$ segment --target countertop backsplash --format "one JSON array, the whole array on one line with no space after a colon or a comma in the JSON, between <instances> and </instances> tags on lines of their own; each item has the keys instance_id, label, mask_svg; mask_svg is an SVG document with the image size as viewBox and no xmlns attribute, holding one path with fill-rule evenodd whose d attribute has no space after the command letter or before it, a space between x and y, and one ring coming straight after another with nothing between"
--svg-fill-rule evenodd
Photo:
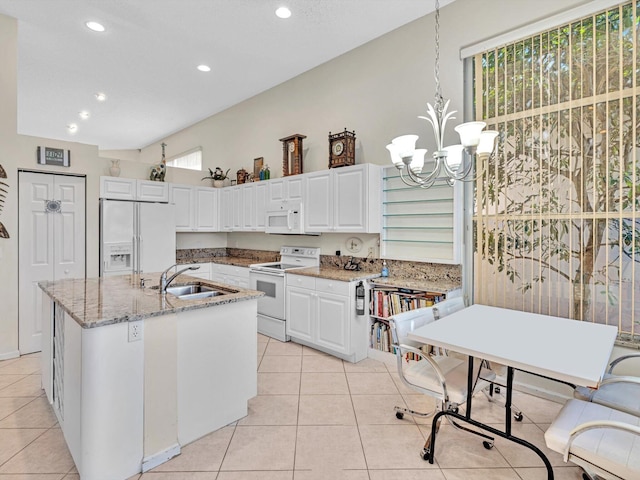
<instances>
[{"instance_id":1,"label":"countertop backsplash","mask_svg":"<svg viewBox=\"0 0 640 480\"><path fill-rule=\"evenodd\" d=\"M435 282L442 281L461 284L462 280L461 265L455 265L385 259L386 261L390 276L412 280ZM199 248L195 249L179 249L176 253L176 259L178 263L206 262L215 262L216 257L233 257L250 259L256 263L274 262L279 260L279 252L260 250L229 248ZM320 260L320 267L343 269L351 260L351 264L358 264L359 270L366 273L379 273L382 268L383 259L361 258L347 256L321 255Z\"/></svg>"}]
</instances>

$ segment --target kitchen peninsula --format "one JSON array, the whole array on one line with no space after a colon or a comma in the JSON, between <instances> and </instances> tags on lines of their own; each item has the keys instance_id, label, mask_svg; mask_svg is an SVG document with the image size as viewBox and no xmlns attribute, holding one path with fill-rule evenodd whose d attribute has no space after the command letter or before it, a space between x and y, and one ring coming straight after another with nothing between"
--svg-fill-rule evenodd
<instances>
[{"instance_id":1,"label":"kitchen peninsula","mask_svg":"<svg viewBox=\"0 0 640 480\"><path fill-rule=\"evenodd\" d=\"M179 454L181 447L246 415L247 401L257 394L256 326L257 300L264 293L181 275L171 285L198 283L217 291L216 295L205 298L187 299L168 294L161 295L157 289L159 274L145 274L146 287L138 275L42 282L42 381L48 400L52 405L82 480L125 479L141 471L146 471Z\"/></svg>"}]
</instances>

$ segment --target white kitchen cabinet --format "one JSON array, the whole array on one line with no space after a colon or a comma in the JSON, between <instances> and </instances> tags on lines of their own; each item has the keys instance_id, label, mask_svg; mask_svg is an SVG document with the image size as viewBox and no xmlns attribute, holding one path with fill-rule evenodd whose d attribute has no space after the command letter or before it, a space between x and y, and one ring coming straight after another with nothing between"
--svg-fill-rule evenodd
<instances>
[{"instance_id":1,"label":"white kitchen cabinet","mask_svg":"<svg viewBox=\"0 0 640 480\"><path fill-rule=\"evenodd\" d=\"M303 175L296 175L272 180L268 181L270 185L269 190L269 202L280 202L284 200L303 200Z\"/></svg>"},{"instance_id":2,"label":"white kitchen cabinet","mask_svg":"<svg viewBox=\"0 0 640 480\"><path fill-rule=\"evenodd\" d=\"M355 314L355 292L356 282L343 282L291 274L287 274L286 303L286 332L292 340L334 355L352 362L360 361L367 356L367 318Z\"/></svg>"},{"instance_id":3,"label":"white kitchen cabinet","mask_svg":"<svg viewBox=\"0 0 640 480\"><path fill-rule=\"evenodd\" d=\"M238 286L242 288L249 288L249 268L226 264L212 263L211 266L211 280L229 285Z\"/></svg>"},{"instance_id":4,"label":"white kitchen cabinet","mask_svg":"<svg viewBox=\"0 0 640 480\"><path fill-rule=\"evenodd\" d=\"M133 200L155 202L169 202L169 184L163 182L115 177L100 176L100 198L120 200Z\"/></svg>"},{"instance_id":5,"label":"white kitchen cabinet","mask_svg":"<svg viewBox=\"0 0 640 480\"><path fill-rule=\"evenodd\" d=\"M170 198L169 202L175 206L176 231L180 232L189 231L193 231L195 222L194 221L195 210L194 207L194 202L195 192L193 187L189 185L170 184L169 188Z\"/></svg>"},{"instance_id":6,"label":"white kitchen cabinet","mask_svg":"<svg viewBox=\"0 0 640 480\"><path fill-rule=\"evenodd\" d=\"M215 232L220 230L219 226L218 205L218 190L210 187L196 187L194 199L195 201L195 231L202 231Z\"/></svg>"},{"instance_id":7,"label":"white kitchen cabinet","mask_svg":"<svg viewBox=\"0 0 640 480\"><path fill-rule=\"evenodd\" d=\"M315 172L304 175L304 204L305 231L316 232L380 233L381 199L381 171L379 166L368 164L362 164L353 166L331 169L327 171Z\"/></svg>"},{"instance_id":8,"label":"white kitchen cabinet","mask_svg":"<svg viewBox=\"0 0 640 480\"><path fill-rule=\"evenodd\" d=\"M268 182L260 182L254 184L255 193L254 194L255 216L255 230L258 231L264 232L266 227L266 222L267 200L270 186Z\"/></svg>"},{"instance_id":9,"label":"white kitchen cabinet","mask_svg":"<svg viewBox=\"0 0 640 480\"><path fill-rule=\"evenodd\" d=\"M243 184L240 189L242 199L241 206L242 210L241 221L241 230L246 231L255 231L256 227L255 223L256 217L255 192L255 183L250 183L248 184Z\"/></svg>"},{"instance_id":10,"label":"white kitchen cabinet","mask_svg":"<svg viewBox=\"0 0 640 480\"><path fill-rule=\"evenodd\" d=\"M175 269L180 269L185 268L188 266L197 266L201 268L195 270L189 270L184 273L190 276L207 280L211 280L211 263L208 262L204 263L198 263L179 265Z\"/></svg>"},{"instance_id":11,"label":"white kitchen cabinet","mask_svg":"<svg viewBox=\"0 0 640 480\"><path fill-rule=\"evenodd\" d=\"M220 231L232 231L233 223L232 221L233 217L233 203L232 188L222 188L220 194L219 205Z\"/></svg>"},{"instance_id":12,"label":"white kitchen cabinet","mask_svg":"<svg viewBox=\"0 0 640 480\"><path fill-rule=\"evenodd\" d=\"M169 193L170 203L175 204L176 220L176 231L183 232L211 232L220 230L219 222L218 203L218 190L210 187L199 187L187 185L170 184L169 189Z\"/></svg>"},{"instance_id":13,"label":"white kitchen cabinet","mask_svg":"<svg viewBox=\"0 0 640 480\"><path fill-rule=\"evenodd\" d=\"M238 231L242 230L243 224L244 205L243 198L243 185L237 185L239 186L228 187L231 192L231 231Z\"/></svg>"}]
</instances>

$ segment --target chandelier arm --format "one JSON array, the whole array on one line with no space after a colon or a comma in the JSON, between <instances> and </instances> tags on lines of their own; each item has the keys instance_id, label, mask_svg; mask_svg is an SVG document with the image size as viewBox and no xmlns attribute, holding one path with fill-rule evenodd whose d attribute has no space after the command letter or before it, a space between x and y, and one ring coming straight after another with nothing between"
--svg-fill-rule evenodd
<instances>
[{"instance_id":1,"label":"chandelier arm","mask_svg":"<svg viewBox=\"0 0 640 480\"><path fill-rule=\"evenodd\" d=\"M438 177L433 174L434 172L427 177L422 177L415 175L409 168L408 173L408 181L401 170L401 178L403 182L407 185L411 187L430 188L434 184Z\"/></svg>"},{"instance_id":2,"label":"chandelier arm","mask_svg":"<svg viewBox=\"0 0 640 480\"><path fill-rule=\"evenodd\" d=\"M435 165L432 171L428 174L424 175L420 173L416 173L411 170L410 166L405 164L406 166L407 173L410 179L416 183L421 185L426 184L432 185L436 180L441 170L442 162L440 158L434 156L435 161Z\"/></svg>"}]
</instances>

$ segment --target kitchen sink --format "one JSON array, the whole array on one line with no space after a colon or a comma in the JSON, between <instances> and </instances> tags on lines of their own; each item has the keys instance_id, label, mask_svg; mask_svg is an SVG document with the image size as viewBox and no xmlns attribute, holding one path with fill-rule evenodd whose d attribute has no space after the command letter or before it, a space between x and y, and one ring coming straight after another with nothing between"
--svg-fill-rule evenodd
<instances>
[{"instance_id":1,"label":"kitchen sink","mask_svg":"<svg viewBox=\"0 0 640 480\"><path fill-rule=\"evenodd\" d=\"M199 284L191 284L187 285L167 287L166 292L179 297L181 296L188 295L206 293L215 293L214 289L210 286Z\"/></svg>"},{"instance_id":2,"label":"kitchen sink","mask_svg":"<svg viewBox=\"0 0 640 480\"><path fill-rule=\"evenodd\" d=\"M194 300L218 296L222 295L238 293L238 290L199 283L189 284L166 287L166 293L170 294L177 297L182 300ZM160 287L155 285L149 288L156 290Z\"/></svg>"}]
</instances>

